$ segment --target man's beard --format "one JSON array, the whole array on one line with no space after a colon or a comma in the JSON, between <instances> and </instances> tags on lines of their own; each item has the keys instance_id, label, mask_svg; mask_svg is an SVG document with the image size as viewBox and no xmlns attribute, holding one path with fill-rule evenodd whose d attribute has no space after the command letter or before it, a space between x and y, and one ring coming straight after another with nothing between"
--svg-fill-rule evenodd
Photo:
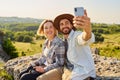
<instances>
[{"instance_id":1,"label":"man's beard","mask_svg":"<svg viewBox=\"0 0 120 80\"><path fill-rule=\"evenodd\" d=\"M71 31L71 29L67 27L66 28L69 29L64 31L65 28L62 29L61 32L65 35L69 34Z\"/></svg>"}]
</instances>

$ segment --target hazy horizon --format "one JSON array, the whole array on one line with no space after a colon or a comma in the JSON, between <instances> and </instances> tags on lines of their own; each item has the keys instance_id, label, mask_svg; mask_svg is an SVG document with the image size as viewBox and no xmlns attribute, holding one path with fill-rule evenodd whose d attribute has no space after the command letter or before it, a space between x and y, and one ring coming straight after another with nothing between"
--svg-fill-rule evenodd
<instances>
[{"instance_id":1,"label":"hazy horizon","mask_svg":"<svg viewBox=\"0 0 120 80\"><path fill-rule=\"evenodd\" d=\"M119 6L120 0L58 0L40 0L0 0L0 17L18 17L27 18L44 19L53 19L58 15L64 13L69 13L74 15L74 7L76 7L83 6L87 11L89 17L91 18L91 22L100 23L111 23L120 24L120 4Z\"/></svg>"}]
</instances>

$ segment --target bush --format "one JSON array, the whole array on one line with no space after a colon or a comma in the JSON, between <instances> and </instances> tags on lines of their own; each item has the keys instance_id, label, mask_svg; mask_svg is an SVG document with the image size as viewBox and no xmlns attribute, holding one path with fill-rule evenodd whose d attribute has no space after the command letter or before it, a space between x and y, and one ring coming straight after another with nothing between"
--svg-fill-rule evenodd
<instances>
[{"instance_id":1,"label":"bush","mask_svg":"<svg viewBox=\"0 0 120 80\"><path fill-rule=\"evenodd\" d=\"M31 37L27 35L25 35L23 41L24 42L31 42L32 41L32 37Z\"/></svg>"},{"instance_id":2,"label":"bush","mask_svg":"<svg viewBox=\"0 0 120 80\"><path fill-rule=\"evenodd\" d=\"M4 39L3 42L2 47L3 45L3 50L10 56L12 57L10 58L14 58L18 57L18 54L15 47L12 43L10 39Z\"/></svg>"},{"instance_id":3,"label":"bush","mask_svg":"<svg viewBox=\"0 0 120 80\"><path fill-rule=\"evenodd\" d=\"M21 53L22 56L26 56L25 52L23 50Z\"/></svg>"},{"instance_id":4,"label":"bush","mask_svg":"<svg viewBox=\"0 0 120 80\"><path fill-rule=\"evenodd\" d=\"M15 35L15 40L19 42L22 42L24 38L24 36L22 35L17 35L16 37Z\"/></svg>"},{"instance_id":5,"label":"bush","mask_svg":"<svg viewBox=\"0 0 120 80\"><path fill-rule=\"evenodd\" d=\"M34 36L32 32L27 32L23 31L25 32L19 32L15 33L14 37L15 41L22 42L29 42L33 41L33 36Z\"/></svg>"},{"instance_id":6,"label":"bush","mask_svg":"<svg viewBox=\"0 0 120 80\"><path fill-rule=\"evenodd\" d=\"M100 34L99 33L95 33L95 41L98 42L103 42L104 41L104 37Z\"/></svg>"}]
</instances>

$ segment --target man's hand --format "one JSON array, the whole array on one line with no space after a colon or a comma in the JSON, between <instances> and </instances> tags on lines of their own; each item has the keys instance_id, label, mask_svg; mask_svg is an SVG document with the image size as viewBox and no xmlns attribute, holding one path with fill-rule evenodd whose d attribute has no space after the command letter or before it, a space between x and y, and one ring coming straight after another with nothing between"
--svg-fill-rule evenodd
<instances>
[{"instance_id":1,"label":"man's hand","mask_svg":"<svg viewBox=\"0 0 120 80\"><path fill-rule=\"evenodd\" d=\"M44 73L45 71L43 67L39 66L35 66L34 69L39 72Z\"/></svg>"},{"instance_id":2,"label":"man's hand","mask_svg":"<svg viewBox=\"0 0 120 80\"><path fill-rule=\"evenodd\" d=\"M87 41L88 40L91 38L91 30L92 32L90 19L91 18L87 17L87 13L85 9L85 11L84 14L85 12L84 16L75 16L73 20L74 27L76 27L78 29L83 29L83 39Z\"/></svg>"}]
</instances>

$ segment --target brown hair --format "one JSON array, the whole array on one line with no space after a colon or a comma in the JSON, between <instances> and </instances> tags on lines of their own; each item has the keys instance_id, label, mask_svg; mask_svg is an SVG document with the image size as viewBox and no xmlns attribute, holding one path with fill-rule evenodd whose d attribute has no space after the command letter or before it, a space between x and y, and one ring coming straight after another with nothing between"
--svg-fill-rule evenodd
<instances>
[{"instance_id":1,"label":"brown hair","mask_svg":"<svg viewBox=\"0 0 120 80\"><path fill-rule=\"evenodd\" d=\"M43 28L44 30L44 24L48 22L51 22L53 25L54 27L54 24L52 20L44 20L40 25L37 31L37 35L43 36L44 34ZM57 29L56 31L56 36L57 34ZM55 26L54 28L56 29Z\"/></svg>"}]
</instances>

